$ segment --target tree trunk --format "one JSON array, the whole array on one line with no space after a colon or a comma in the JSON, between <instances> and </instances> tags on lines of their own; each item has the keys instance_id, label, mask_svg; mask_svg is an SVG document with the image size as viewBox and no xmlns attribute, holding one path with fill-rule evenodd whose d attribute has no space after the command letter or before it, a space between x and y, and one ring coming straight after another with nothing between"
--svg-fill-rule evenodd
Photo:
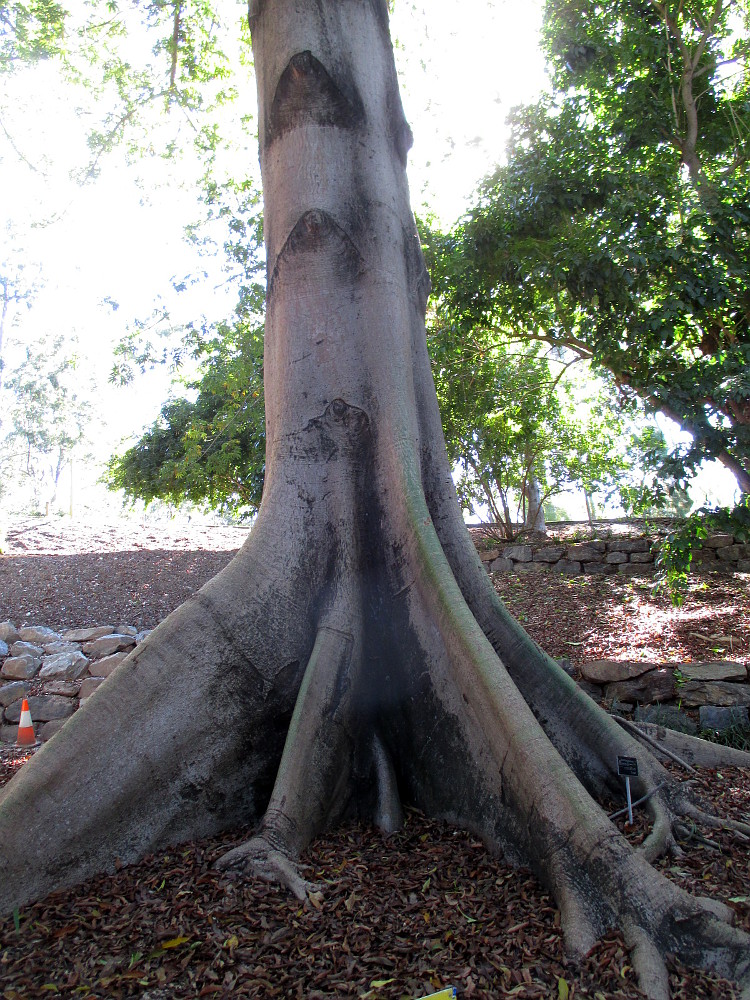
<instances>
[{"instance_id":1,"label":"tree trunk","mask_svg":"<svg viewBox=\"0 0 750 1000\"><path fill-rule=\"evenodd\" d=\"M589 524L593 527L596 520L596 511L593 496L586 490L584 490L584 496Z\"/></svg>"},{"instance_id":2,"label":"tree trunk","mask_svg":"<svg viewBox=\"0 0 750 1000\"><path fill-rule=\"evenodd\" d=\"M546 524L543 506L543 496L540 483L536 475L533 457L528 457L528 472L525 493L526 504L525 521L525 528L529 531L542 534L546 534Z\"/></svg>"},{"instance_id":3,"label":"tree trunk","mask_svg":"<svg viewBox=\"0 0 750 1000\"><path fill-rule=\"evenodd\" d=\"M251 7L259 112L268 271L266 342L267 476L261 512L244 547L230 565L156 629L6 787L0 803L0 911L172 843L239 825L258 826L247 843L226 855L223 864L284 883L302 898L308 889L295 864L311 837L345 817L360 816L390 831L399 825L403 802L480 833L489 847L533 868L558 901L570 951L581 956L609 926L622 926L642 983L652 997L667 996L663 952L750 983L748 938L724 923L728 910L693 899L651 868L647 859L673 845L672 823L683 811L698 812L652 756L593 703L521 630L498 599L464 526L447 461L426 348L424 314L429 285L409 204L404 167L411 138L398 93L384 0L269 0ZM637 756L636 796L647 794L654 827L643 854L632 850L596 801L622 797L616 755Z\"/></svg>"}]
</instances>

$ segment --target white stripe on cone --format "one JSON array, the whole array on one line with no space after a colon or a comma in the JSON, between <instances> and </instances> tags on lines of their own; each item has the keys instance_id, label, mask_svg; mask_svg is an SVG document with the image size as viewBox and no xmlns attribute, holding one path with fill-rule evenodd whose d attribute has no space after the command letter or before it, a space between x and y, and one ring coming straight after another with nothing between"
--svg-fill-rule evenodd
<instances>
[{"instance_id":1,"label":"white stripe on cone","mask_svg":"<svg viewBox=\"0 0 750 1000\"><path fill-rule=\"evenodd\" d=\"M19 728L23 729L32 727L33 724L30 711L28 708L21 712L19 723Z\"/></svg>"}]
</instances>

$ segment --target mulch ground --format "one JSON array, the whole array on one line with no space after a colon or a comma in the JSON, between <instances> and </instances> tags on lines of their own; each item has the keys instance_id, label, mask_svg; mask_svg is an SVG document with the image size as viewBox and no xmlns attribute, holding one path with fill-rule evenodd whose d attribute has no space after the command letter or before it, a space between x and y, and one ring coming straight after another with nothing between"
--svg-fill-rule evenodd
<instances>
[{"instance_id":1,"label":"mulch ground","mask_svg":"<svg viewBox=\"0 0 750 1000\"><path fill-rule=\"evenodd\" d=\"M564 957L558 910L528 871L518 871L488 856L481 842L469 834L409 812L404 830L388 838L354 825L320 838L306 854L306 876L323 884L322 897L304 905L264 882L229 880L211 867L221 854L245 838L240 832L175 848L75 889L54 894L0 924L0 987L4 1000L57 996L94 998L299 997L415 998L454 984L460 997L583 998L602 1000L640 997L622 938L614 932L601 941L580 969ZM747 857L725 833L706 833L707 843L691 843L677 863L666 858L660 865L666 875L690 891L731 899L741 925L750 930ZM729 771L702 776L702 788L725 813L740 819L750 808L750 772ZM738 995L729 983L671 964L672 996L686 1000L728 1000ZM640 841L646 826L641 819L627 835Z\"/></svg>"},{"instance_id":2,"label":"mulch ground","mask_svg":"<svg viewBox=\"0 0 750 1000\"><path fill-rule=\"evenodd\" d=\"M351 826L321 838L306 853L307 877L323 884L322 897L304 906L266 883L231 880L211 868L218 856L247 837L248 830L178 847L80 887L55 894L0 923L0 997L17 1000L55 996L97 998L300 997L417 998L451 984L462 998L639 998L626 949L618 933L603 939L580 969L564 959L557 908L531 875L489 857L477 838L411 812L402 831L386 840L372 830ZM149 627L227 562L238 541L222 537L226 549L200 550L188 531L179 545L161 528L148 549L138 530L127 537L95 530L86 541L67 541L52 530L46 540L24 531L25 554L19 554L11 533L0 563L0 618L59 627L119 622ZM645 583L605 579L500 578L498 588L533 636L555 655L579 660L605 656L671 660L716 658L722 646L728 659L748 659L750 597L741 578L697 578L685 606L677 612ZM659 869L689 891L730 901L741 925L750 931L750 856L747 847L723 832L699 831L679 860L663 859ZM721 814L745 820L750 812L750 770L728 769L700 774L700 791ZM670 977L674 997L725 1000L739 996L731 985L672 964ZM0 752L0 785L9 779L28 756L12 749ZM627 835L637 842L647 830L640 816ZM98 582L79 597L80 581ZM83 553L82 544L100 546Z\"/></svg>"}]
</instances>

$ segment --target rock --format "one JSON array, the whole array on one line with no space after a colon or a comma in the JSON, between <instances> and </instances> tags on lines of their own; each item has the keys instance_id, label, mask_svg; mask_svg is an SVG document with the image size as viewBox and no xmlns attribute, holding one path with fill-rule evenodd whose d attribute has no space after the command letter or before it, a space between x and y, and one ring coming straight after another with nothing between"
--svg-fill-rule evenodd
<instances>
[{"instance_id":1,"label":"rock","mask_svg":"<svg viewBox=\"0 0 750 1000\"><path fill-rule=\"evenodd\" d=\"M45 660L39 674L39 678L43 680L59 679L72 680L78 679L87 671L90 660L79 651L71 653L59 653Z\"/></svg>"},{"instance_id":2,"label":"rock","mask_svg":"<svg viewBox=\"0 0 750 1000\"><path fill-rule=\"evenodd\" d=\"M104 681L106 677L87 677L82 682L79 693L79 700L82 702L88 698Z\"/></svg>"},{"instance_id":3,"label":"rock","mask_svg":"<svg viewBox=\"0 0 750 1000\"><path fill-rule=\"evenodd\" d=\"M745 573L750 573L750 559L746 560L739 560L736 567L738 572Z\"/></svg>"},{"instance_id":4,"label":"rock","mask_svg":"<svg viewBox=\"0 0 750 1000\"><path fill-rule=\"evenodd\" d=\"M651 544L649 540L644 538L638 539L614 539L609 542L607 546L610 552L637 553L642 553L650 551Z\"/></svg>"},{"instance_id":5,"label":"rock","mask_svg":"<svg viewBox=\"0 0 750 1000\"><path fill-rule=\"evenodd\" d=\"M51 681L45 684L43 690L44 694L52 694L67 697L77 697L79 692L80 683L69 680L62 679Z\"/></svg>"},{"instance_id":6,"label":"rock","mask_svg":"<svg viewBox=\"0 0 750 1000\"><path fill-rule=\"evenodd\" d=\"M603 659L582 663L579 668L583 677L592 683L607 684L628 680L637 677L654 669L654 663L639 661L616 661Z\"/></svg>"},{"instance_id":7,"label":"rock","mask_svg":"<svg viewBox=\"0 0 750 1000\"><path fill-rule=\"evenodd\" d=\"M591 683L584 680L578 681L578 687L596 702L600 702L602 695L602 690L600 686Z\"/></svg>"},{"instance_id":8,"label":"rock","mask_svg":"<svg viewBox=\"0 0 750 1000\"><path fill-rule=\"evenodd\" d=\"M729 661L718 661L712 662L688 663L677 665L683 678L687 681L713 681L746 680L748 675L747 668L742 664Z\"/></svg>"},{"instance_id":9,"label":"rock","mask_svg":"<svg viewBox=\"0 0 750 1000\"><path fill-rule=\"evenodd\" d=\"M524 563L518 563L515 567L516 573L521 574L543 574L548 572L549 568L548 564L535 562L528 562Z\"/></svg>"},{"instance_id":10,"label":"rock","mask_svg":"<svg viewBox=\"0 0 750 1000\"><path fill-rule=\"evenodd\" d=\"M514 571L514 564L512 560L504 557L497 557L489 566L489 572L494 573L508 573ZM136 638L138 642L143 641L139 638Z\"/></svg>"},{"instance_id":11,"label":"rock","mask_svg":"<svg viewBox=\"0 0 750 1000\"><path fill-rule=\"evenodd\" d=\"M720 533L706 538L702 543L704 548L718 549L732 545L734 541L733 535L724 533Z\"/></svg>"},{"instance_id":12,"label":"rock","mask_svg":"<svg viewBox=\"0 0 750 1000\"><path fill-rule=\"evenodd\" d=\"M679 695L683 705L690 707L696 707L704 705L723 706L750 706L750 685L719 681L710 682L690 681L680 686Z\"/></svg>"},{"instance_id":13,"label":"rock","mask_svg":"<svg viewBox=\"0 0 750 1000\"><path fill-rule=\"evenodd\" d=\"M135 644L135 636L124 635L113 633L84 644L82 648L84 653L91 659L97 659L108 656L119 651L131 649Z\"/></svg>"},{"instance_id":14,"label":"rock","mask_svg":"<svg viewBox=\"0 0 750 1000\"><path fill-rule=\"evenodd\" d=\"M16 744L17 738L18 726L2 725L0 728L0 744Z\"/></svg>"},{"instance_id":15,"label":"rock","mask_svg":"<svg viewBox=\"0 0 750 1000\"><path fill-rule=\"evenodd\" d=\"M660 668L643 674L633 679L609 684L605 687L605 696L608 701L625 701L646 704L674 700L676 684L673 670L665 668ZM681 695L687 685L683 685L680 691Z\"/></svg>"},{"instance_id":16,"label":"rock","mask_svg":"<svg viewBox=\"0 0 750 1000\"><path fill-rule=\"evenodd\" d=\"M568 657L561 657L556 661L561 668L572 678L576 678L580 669L573 665L571 661Z\"/></svg>"},{"instance_id":17,"label":"rock","mask_svg":"<svg viewBox=\"0 0 750 1000\"><path fill-rule=\"evenodd\" d=\"M747 707L722 707L710 705L704 705L699 708L699 716L701 729L721 732L734 727L750 727L750 715Z\"/></svg>"},{"instance_id":18,"label":"rock","mask_svg":"<svg viewBox=\"0 0 750 1000\"><path fill-rule=\"evenodd\" d=\"M645 551L647 552L635 552L630 555L630 562L633 564L644 564L653 563L654 557L651 552Z\"/></svg>"},{"instance_id":19,"label":"rock","mask_svg":"<svg viewBox=\"0 0 750 1000\"><path fill-rule=\"evenodd\" d=\"M568 559L562 559L551 567L555 571L568 575L579 575L582 570L582 566L580 562Z\"/></svg>"},{"instance_id":20,"label":"rock","mask_svg":"<svg viewBox=\"0 0 750 1000\"><path fill-rule=\"evenodd\" d=\"M79 646L74 643L61 640L43 645L43 652L48 655L55 655L59 653L70 653L79 651Z\"/></svg>"},{"instance_id":21,"label":"rock","mask_svg":"<svg viewBox=\"0 0 750 1000\"><path fill-rule=\"evenodd\" d=\"M533 558L535 562L550 563L555 563L564 557L566 550L564 546L558 545L548 545L540 548L534 552Z\"/></svg>"},{"instance_id":22,"label":"rock","mask_svg":"<svg viewBox=\"0 0 750 1000\"><path fill-rule=\"evenodd\" d=\"M29 707L33 722L44 722L56 719L66 719L76 710L72 699L54 695L38 695L28 698ZM9 722L18 723L20 719L22 701L18 701L5 709L5 717Z\"/></svg>"},{"instance_id":23,"label":"rock","mask_svg":"<svg viewBox=\"0 0 750 1000\"><path fill-rule=\"evenodd\" d=\"M17 657L11 657L5 660L0 671L0 676L12 679L27 680L35 677L41 668L42 662L41 658L25 655Z\"/></svg>"},{"instance_id":24,"label":"rock","mask_svg":"<svg viewBox=\"0 0 750 1000\"><path fill-rule=\"evenodd\" d=\"M30 686L22 681L14 681L14 682L0 686L0 707L5 707L11 704L17 700L27 696Z\"/></svg>"},{"instance_id":25,"label":"rock","mask_svg":"<svg viewBox=\"0 0 750 1000\"><path fill-rule=\"evenodd\" d=\"M37 643L41 645L61 639L61 635L53 630L44 626L29 626L18 629L19 638L24 641L32 643Z\"/></svg>"},{"instance_id":26,"label":"rock","mask_svg":"<svg viewBox=\"0 0 750 1000\"><path fill-rule=\"evenodd\" d=\"M127 625L119 625L115 630L117 634L125 635L129 635L135 637L137 636L138 631L135 627Z\"/></svg>"},{"instance_id":27,"label":"rock","mask_svg":"<svg viewBox=\"0 0 750 1000\"><path fill-rule=\"evenodd\" d=\"M610 575L617 572L618 566L600 562L583 562L583 573L589 575Z\"/></svg>"},{"instance_id":28,"label":"rock","mask_svg":"<svg viewBox=\"0 0 750 1000\"><path fill-rule=\"evenodd\" d=\"M42 742L46 742L59 732L62 728L67 720L63 719L57 719L46 722L42 725L39 732L39 738Z\"/></svg>"},{"instance_id":29,"label":"rock","mask_svg":"<svg viewBox=\"0 0 750 1000\"><path fill-rule=\"evenodd\" d=\"M492 562L492 561L500 556L500 550L496 547L491 549L487 549L479 550L480 559L484 563Z\"/></svg>"},{"instance_id":30,"label":"rock","mask_svg":"<svg viewBox=\"0 0 750 1000\"><path fill-rule=\"evenodd\" d=\"M6 642L0 639L0 657L7 657L9 654L9 648Z\"/></svg>"},{"instance_id":31,"label":"rock","mask_svg":"<svg viewBox=\"0 0 750 1000\"><path fill-rule=\"evenodd\" d=\"M127 651L123 651L94 661L89 665L89 674L94 677L99 677L103 678L108 677L125 658L129 655Z\"/></svg>"},{"instance_id":32,"label":"rock","mask_svg":"<svg viewBox=\"0 0 750 1000\"><path fill-rule=\"evenodd\" d=\"M136 643L137 645L143 642L151 633L154 629L147 629L141 631L137 633L136 638Z\"/></svg>"},{"instance_id":33,"label":"rock","mask_svg":"<svg viewBox=\"0 0 750 1000\"><path fill-rule=\"evenodd\" d=\"M10 655L14 657L26 655L38 658L42 657L44 653L43 647L27 642L18 640L10 648Z\"/></svg>"},{"instance_id":34,"label":"rock","mask_svg":"<svg viewBox=\"0 0 750 1000\"><path fill-rule=\"evenodd\" d=\"M517 562L525 563L531 561L533 556L531 546L524 544L506 546L503 550L502 556L507 559L511 559Z\"/></svg>"},{"instance_id":35,"label":"rock","mask_svg":"<svg viewBox=\"0 0 750 1000\"><path fill-rule=\"evenodd\" d=\"M628 562L628 556L626 553L615 550L608 553L606 557L606 562L609 564L623 564Z\"/></svg>"},{"instance_id":36,"label":"rock","mask_svg":"<svg viewBox=\"0 0 750 1000\"><path fill-rule=\"evenodd\" d=\"M581 562L595 562L600 561L601 557L606 551L606 546L605 542L593 541L584 543L576 543L568 546L567 554L567 558L573 560Z\"/></svg>"},{"instance_id":37,"label":"rock","mask_svg":"<svg viewBox=\"0 0 750 1000\"><path fill-rule=\"evenodd\" d=\"M97 626L99 627L80 628L69 630L62 634L62 639L69 642L88 642L114 633L116 629L112 626Z\"/></svg>"},{"instance_id":38,"label":"rock","mask_svg":"<svg viewBox=\"0 0 750 1000\"><path fill-rule=\"evenodd\" d=\"M636 707L634 721L649 723L665 727L674 731L695 735L698 731L698 727L694 720L676 706L656 704L658 705L640 706Z\"/></svg>"},{"instance_id":39,"label":"rock","mask_svg":"<svg viewBox=\"0 0 750 1000\"><path fill-rule=\"evenodd\" d=\"M647 564L627 563L629 564L621 564L618 568L618 572L625 576L631 577L648 575L654 572L654 567L653 563Z\"/></svg>"},{"instance_id":40,"label":"rock","mask_svg":"<svg viewBox=\"0 0 750 1000\"><path fill-rule=\"evenodd\" d=\"M741 548L740 546L731 545L718 549L716 553L718 560L722 562L733 562L738 560L740 556L737 550Z\"/></svg>"},{"instance_id":41,"label":"rock","mask_svg":"<svg viewBox=\"0 0 750 1000\"><path fill-rule=\"evenodd\" d=\"M0 622L0 639L10 645L17 641L20 637L13 623L9 621Z\"/></svg>"},{"instance_id":42,"label":"rock","mask_svg":"<svg viewBox=\"0 0 750 1000\"><path fill-rule=\"evenodd\" d=\"M717 562L716 550L712 549L702 548L693 554L693 560L697 563Z\"/></svg>"}]
</instances>

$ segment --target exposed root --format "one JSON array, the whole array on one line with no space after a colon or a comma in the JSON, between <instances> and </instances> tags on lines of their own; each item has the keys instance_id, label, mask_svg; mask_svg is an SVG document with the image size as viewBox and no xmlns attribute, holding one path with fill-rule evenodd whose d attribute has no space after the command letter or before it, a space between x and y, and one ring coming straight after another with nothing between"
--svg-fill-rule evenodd
<instances>
[{"instance_id":1,"label":"exposed root","mask_svg":"<svg viewBox=\"0 0 750 1000\"><path fill-rule=\"evenodd\" d=\"M291 891L296 898L302 901L306 900L311 892L319 892L321 888L318 884L309 882L300 876L296 862L279 848L271 845L262 834L253 838L222 856L215 864L216 869L231 872L241 872L281 886Z\"/></svg>"},{"instance_id":2,"label":"exposed root","mask_svg":"<svg viewBox=\"0 0 750 1000\"><path fill-rule=\"evenodd\" d=\"M623 928L626 942L631 949L631 960L640 989L652 1000L669 1000L670 996L668 971L664 959L652 940L641 928L626 922Z\"/></svg>"},{"instance_id":3,"label":"exposed root","mask_svg":"<svg viewBox=\"0 0 750 1000\"><path fill-rule=\"evenodd\" d=\"M703 810L691 802L687 801L683 804L682 814L710 828L721 829L732 832L741 840L746 840L750 838L750 825L730 818L718 817Z\"/></svg>"},{"instance_id":4,"label":"exposed root","mask_svg":"<svg viewBox=\"0 0 750 1000\"><path fill-rule=\"evenodd\" d=\"M619 716L613 716L616 722L638 739L684 768L689 773L694 775L698 772L686 761L657 740L652 738L637 726L629 721Z\"/></svg>"}]
</instances>

